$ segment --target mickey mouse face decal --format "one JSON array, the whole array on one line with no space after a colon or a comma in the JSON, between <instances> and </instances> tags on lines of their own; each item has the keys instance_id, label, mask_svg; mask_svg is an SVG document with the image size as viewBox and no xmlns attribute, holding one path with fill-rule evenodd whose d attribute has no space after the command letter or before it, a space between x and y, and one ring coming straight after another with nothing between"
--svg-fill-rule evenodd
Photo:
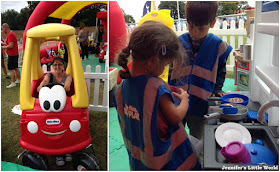
<instances>
[{"instance_id":1,"label":"mickey mouse face decal","mask_svg":"<svg viewBox=\"0 0 280 172\"><path fill-rule=\"evenodd\" d=\"M40 89L39 96L39 100L41 108L44 112L59 112L63 110L65 106L66 100L66 93L64 89L61 85L56 85L51 88L51 89L47 87L44 87Z\"/></svg>"}]
</instances>

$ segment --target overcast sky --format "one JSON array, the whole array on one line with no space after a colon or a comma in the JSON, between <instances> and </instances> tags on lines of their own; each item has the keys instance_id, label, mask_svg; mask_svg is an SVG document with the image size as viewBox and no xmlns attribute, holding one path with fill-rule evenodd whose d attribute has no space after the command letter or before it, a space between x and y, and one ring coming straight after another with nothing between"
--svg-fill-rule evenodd
<instances>
[{"instance_id":1,"label":"overcast sky","mask_svg":"<svg viewBox=\"0 0 280 172\"><path fill-rule=\"evenodd\" d=\"M20 10L28 5L27 2L28 1L1 1L1 13L9 9L13 9L17 11L18 12L20 12Z\"/></svg>"},{"instance_id":2,"label":"overcast sky","mask_svg":"<svg viewBox=\"0 0 280 172\"><path fill-rule=\"evenodd\" d=\"M125 11L126 14L128 14L132 15L135 21L138 22L141 18L143 14L144 3L145 5L146 1L139 0L135 1L129 0L131 1L125 0L117 0L120 7L121 8ZM156 1L155 3L156 7L159 5L160 1Z\"/></svg>"}]
</instances>

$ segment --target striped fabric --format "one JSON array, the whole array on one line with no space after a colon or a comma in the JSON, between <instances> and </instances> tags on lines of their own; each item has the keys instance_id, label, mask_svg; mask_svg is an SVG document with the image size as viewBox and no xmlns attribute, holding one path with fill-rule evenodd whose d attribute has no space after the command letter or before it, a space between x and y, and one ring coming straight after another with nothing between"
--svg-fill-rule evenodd
<instances>
[{"instance_id":1,"label":"striped fabric","mask_svg":"<svg viewBox=\"0 0 280 172\"><path fill-rule=\"evenodd\" d=\"M192 48L191 43L187 32L179 37L180 42L182 43L184 48L187 50L186 65L181 68L177 65L181 64L174 65L171 77L170 85L178 86L186 90L190 94L189 99L189 106L188 113L202 118L207 112L208 104L207 98L212 95L215 86L217 74L218 67L221 61L227 60L228 56L232 49L233 48L229 46L218 37L212 34L209 34L200 47L195 57L192 52ZM192 61L188 59L195 59Z\"/></svg>"},{"instance_id":2,"label":"striped fabric","mask_svg":"<svg viewBox=\"0 0 280 172\"><path fill-rule=\"evenodd\" d=\"M118 87L115 93L115 100L121 129L123 137L128 153L130 166L132 170L189 170L195 168L200 169L201 167L199 162L194 154L188 137L182 124L176 125L175 126L171 125L169 127L170 138L164 141L159 136L157 126L157 120L159 101L163 94L168 94L172 97L169 87L166 83L157 77L145 76L139 76L126 80L124 80ZM137 112L139 115L139 121L136 120ZM126 109L132 109L130 111Z\"/></svg>"}]
</instances>

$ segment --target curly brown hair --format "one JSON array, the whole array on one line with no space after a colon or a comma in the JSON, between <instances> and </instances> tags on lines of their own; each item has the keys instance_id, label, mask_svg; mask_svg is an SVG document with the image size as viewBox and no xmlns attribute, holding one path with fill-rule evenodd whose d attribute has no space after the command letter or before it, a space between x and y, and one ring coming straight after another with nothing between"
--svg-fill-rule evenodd
<instances>
[{"instance_id":1,"label":"curly brown hair","mask_svg":"<svg viewBox=\"0 0 280 172\"><path fill-rule=\"evenodd\" d=\"M164 62L168 60L178 60L182 61L183 55L182 49L178 39L175 33L168 27L160 22L156 21L146 21L141 25L136 28L132 33L128 44L126 48L122 49L122 50L118 57L118 64L125 69L127 69L128 58L131 54L133 61L145 61L151 58L158 58L160 62ZM119 72L121 78L126 79L131 77L129 70Z\"/></svg>"}]
</instances>

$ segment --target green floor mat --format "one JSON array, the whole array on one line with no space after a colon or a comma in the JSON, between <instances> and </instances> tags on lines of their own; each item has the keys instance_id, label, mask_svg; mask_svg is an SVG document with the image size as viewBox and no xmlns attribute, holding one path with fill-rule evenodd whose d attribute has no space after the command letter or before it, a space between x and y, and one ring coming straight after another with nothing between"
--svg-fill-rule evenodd
<instances>
[{"instance_id":1,"label":"green floor mat","mask_svg":"<svg viewBox=\"0 0 280 172\"><path fill-rule=\"evenodd\" d=\"M226 92L236 92L236 85L234 85L234 79L228 78L226 78L223 86L222 90Z\"/></svg>"},{"instance_id":2,"label":"green floor mat","mask_svg":"<svg viewBox=\"0 0 280 172\"><path fill-rule=\"evenodd\" d=\"M123 68L115 63L110 63L109 66L111 68L117 68L119 70Z\"/></svg>"},{"instance_id":3,"label":"green floor mat","mask_svg":"<svg viewBox=\"0 0 280 172\"><path fill-rule=\"evenodd\" d=\"M118 120L117 113L116 109L113 107L111 108L109 108L109 170L112 171L128 171L130 170L129 166L128 155L126 148L125 148L121 132Z\"/></svg>"},{"instance_id":4,"label":"green floor mat","mask_svg":"<svg viewBox=\"0 0 280 172\"><path fill-rule=\"evenodd\" d=\"M90 54L89 52L89 59L83 59L85 60L80 62L82 62L83 69L85 73L86 69L86 66L89 65L92 67L91 70L91 72L95 72L95 66L100 65L101 67L101 73L104 73L105 71L105 63L101 63L99 62L99 58L94 56L94 54Z\"/></svg>"},{"instance_id":5,"label":"green floor mat","mask_svg":"<svg viewBox=\"0 0 280 172\"><path fill-rule=\"evenodd\" d=\"M31 168L26 167L21 165L8 162L2 161L1 162L1 170L4 171L37 171Z\"/></svg>"}]
</instances>

